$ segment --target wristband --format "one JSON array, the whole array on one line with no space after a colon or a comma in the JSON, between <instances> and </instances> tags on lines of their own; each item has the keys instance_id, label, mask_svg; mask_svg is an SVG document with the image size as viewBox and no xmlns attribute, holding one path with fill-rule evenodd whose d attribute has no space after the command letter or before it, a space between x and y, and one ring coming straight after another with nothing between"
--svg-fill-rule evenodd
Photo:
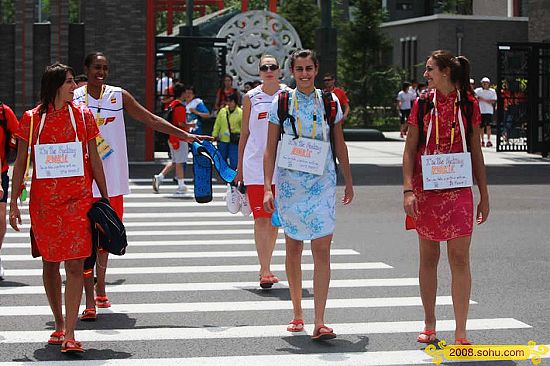
<instances>
[{"instance_id":1,"label":"wristband","mask_svg":"<svg viewBox=\"0 0 550 366\"><path fill-rule=\"evenodd\" d=\"M415 192L411 189L407 189L403 191L403 194L410 193L408 192L413 193Z\"/></svg>"}]
</instances>

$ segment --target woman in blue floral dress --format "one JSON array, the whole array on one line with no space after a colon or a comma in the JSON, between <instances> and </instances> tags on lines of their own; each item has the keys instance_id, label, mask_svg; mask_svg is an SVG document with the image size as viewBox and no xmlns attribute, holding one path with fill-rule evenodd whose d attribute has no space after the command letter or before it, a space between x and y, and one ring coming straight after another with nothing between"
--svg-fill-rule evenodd
<instances>
[{"instance_id":1,"label":"woman in blue floral dress","mask_svg":"<svg viewBox=\"0 0 550 366\"><path fill-rule=\"evenodd\" d=\"M332 329L324 325L324 315L330 280L330 247L335 226L336 180L336 170L329 141L331 132L333 135L335 154L346 182L343 204L349 204L353 198L353 188L347 150L341 124L342 114L336 95L332 95L337 105L337 111L334 129L330 132L325 114L321 91L315 88L314 82L318 71L318 62L314 53L309 50L298 50L291 56L291 71L296 81L296 89L289 92L289 118L282 122L287 141L297 137L306 144L325 147L325 149L301 150L297 147L290 147L287 155L279 146L279 162L275 173L278 179L276 204L286 239L286 267L294 313L294 318L286 329L291 332L298 332L304 329L303 313L301 305L302 288L301 267L301 256L303 248L303 240L310 240L314 259L314 274L315 324L312 339L317 340L331 339L337 337ZM278 96L273 102L269 117L268 139L264 159L264 204L266 211L272 212L276 209L271 188L281 127L278 115ZM316 173L297 170L296 166L281 168L281 161L296 154L300 155L300 150L306 157L311 153L318 156L320 170ZM289 120L294 119L294 128Z\"/></svg>"}]
</instances>

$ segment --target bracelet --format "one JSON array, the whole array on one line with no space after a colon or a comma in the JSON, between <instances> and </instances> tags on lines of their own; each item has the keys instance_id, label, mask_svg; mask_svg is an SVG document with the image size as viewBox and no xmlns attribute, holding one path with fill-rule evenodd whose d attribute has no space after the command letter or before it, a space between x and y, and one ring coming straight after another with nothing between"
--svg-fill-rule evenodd
<instances>
[{"instance_id":1,"label":"bracelet","mask_svg":"<svg viewBox=\"0 0 550 366\"><path fill-rule=\"evenodd\" d=\"M408 192L413 193L415 192L411 189L405 189L407 190L403 190L403 194L410 193Z\"/></svg>"}]
</instances>

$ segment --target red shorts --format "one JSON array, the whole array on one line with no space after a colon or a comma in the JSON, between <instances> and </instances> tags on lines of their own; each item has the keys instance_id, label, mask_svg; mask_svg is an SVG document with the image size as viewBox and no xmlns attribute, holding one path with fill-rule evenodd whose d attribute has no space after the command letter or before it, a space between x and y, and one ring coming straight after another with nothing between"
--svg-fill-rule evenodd
<instances>
[{"instance_id":1,"label":"red shorts","mask_svg":"<svg viewBox=\"0 0 550 366\"><path fill-rule=\"evenodd\" d=\"M254 219L261 218L271 218L272 214L265 211L263 204L264 192L264 185L247 185L246 188L247 193L250 207L251 207ZM275 197L275 187L276 186L272 185L271 189Z\"/></svg>"},{"instance_id":2,"label":"red shorts","mask_svg":"<svg viewBox=\"0 0 550 366\"><path fill-rule=\"evenodd\" d=\"M123 219L123 211L124 213L123 204L123 195L117 195L119 196L109 197L110 204L119 217L122 222ZM101 199L99 196L98 198L94 198L93 202L97 202Z\"/></svg>"}]
</instances>

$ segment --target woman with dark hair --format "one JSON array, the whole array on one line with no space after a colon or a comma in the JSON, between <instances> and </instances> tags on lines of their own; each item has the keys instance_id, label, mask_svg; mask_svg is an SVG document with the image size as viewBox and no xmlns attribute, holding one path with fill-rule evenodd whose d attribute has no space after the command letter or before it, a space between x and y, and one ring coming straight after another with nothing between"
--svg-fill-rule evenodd
<instances>
[{"instance_id":1,"label":"woman with dark hair","mask_svg":"<svg viewBox=\"0 0 550 366\"><path fill-rule=\"evenodd\" d=\"M301 259L304 240L310 240L314 263L314 291L315 315L312 340L325 340L335 338L336 334L323 322L330 281L330 248L335 226L336 186L336 168L332 151L333 147L345 180L344 195L341 202L345 205L351 203L354 193L346 143L344 139L341 120L343 115L336 95L332 94L332 99L336 102L334 115L326 116L321 90L315 88L314 82L319 70L318 62L314 52L310 50L298 50L291 57L291 71L296 81L296 89L288 93L288 118L280 122L278 112L278 101L282 93L274 99L269 114L268 136L264 157L264 209L270 213L274 212L276 204L286 241L286 269L294 315L287 329L290 333L304 330L303 310L301 305L302 287ZM282 164L293 156L312 157L301 166ZM275 173L277 178L277 197L275 202L272 190L272 184ZM319 167L314 171L305 169L303 165ZM334 117L334 127L329 127L328 119ZM277 147L281 134L283 128L284 134L279 148ZM313 146L307 150L298 146ZM275 168L277 153L279 162Z\"/></svg>"},{"instance_id":2,"label":"woman with dark hair","mask_svg":"<svg viewBox=\"0 0 550 366\"><path fill-rule=\"evenodd\" d=\"M216 99L214 109L215 113L220 109L226 106L229 96L233 94L240 96L240 94L237 89L233 85L233 78L230 74L225 74L223 78L221 87L217 90L216 95ZM237 102L240 106L240 97Z\"/></svg>"},{"instance_id":3,"label":"woman with dark hair","mask_svg":"<svg viewBox=\"0 0 550 366\"><path fill-rule=\"evenodd\" d=\"M254 236L258 258L260 263L259 282L261 288L270 288L280 280L271 271L270 266L278 232L278 228L271 224L272 213L266 211L263 205L264 189L263 158L267 140L268 126L268 113L275 98L285 86L279 83L280 70L278 60L273 55L262 55L259 61L258 70L263 83L247 92L243 99L243 116L241 134L238 149L239 153L236 182L243 182L246 187L246 192L254 219ZM275 191L275 187L273 184L270 190Z\"/></svg>"},{"instance_id":4,"label":"woman with dark hair","mask_svg":"<svg viewBox=\"0 0 550 366\"><path fill-rule=\"evenodd\" d=\"M138 103L134 97L127 91L122 88L104 84L109 74L109 60L102 52L88 54L84 62L84 70L88 78L87 85L74 90L74 101L89 107L94 116L101 134L97 140L98 148L107 180L107 188L111 203L121 220L123 215L123 196L129 194L129 174L124 111L134 119L157 131L172 135L186 142L200 141L204 138L209 139L211 137L193 135L152 113ZM86 308L81 319L86 320L96 320L96 305L101 308L106 308L112 306L105 291L105 280L108 258L108 252L100 250L96 257L100 265L96 266L97 276L97 282L95 288L96 293L94 299L94 288L93 269L95 265L95 256L85 263L85 272ZM93 188L94 197L99 199L100 193L95 184Z\"/></svg>"},{"instance_id":5,"label":"woman with dark hair","mask_svg":"<svg viewBox=\"0 0 550 366\"><path fill-rule=\"evenodd\" d=\"M414 104L408 121L409 127L403 158L403 178L404 210L413 221L418 234L420 255L419 272L420 291L425 315L425 327L416 340L422 343L430 343L436 341L436 319L435 312L437 285L437 268L440 255L440 242L446 241L448 258L451 269L452 283L451 289L456 323L455 336L455 344L470 344L466 332L466 325L470 295L471 281L469 254L474 218L473 196L470 182L457 188L435 189L422 179L434 169L423 168L422 157L439 153L442 159L451 154L470 153L470 157L462 155L471 160L472 170L465 174L475 178L479 190L480 200L477 206L476 219L477 225L486 222L489 212L489 200L484 161L479 141L480 110L469 83L470 66L468 60L462 56L454 57L450 52L438 50L433 52L427 61L424 75L431 90L426 100L418 99ZM426 111L421 121L418 120L419 107Z\"/></svg>"},{"instance_id":6,"label":"woman with dark hair","mask_svg":"<svg viewBox=\"0 0 550 366\"><path fill-rule=\"evenodd\" d=\"M14 166L9 218L11 226L18 232L21 217L17 201L30 156L33 160L33 172L29 208L31 223L31 239L43 262L43 281L47 297L55 319L55 329L47 343L61 345L61 352L83 352L82 346L75 338L74 332L82 293L83 279L82 275L84 259L92 253L92 240L91 227L87 214L93 204L92 181L96 181L101 197L108 198L107 188L95 140L99 132L91 112L73 102L73 94L75 89L74 72L70 67L60 64L55 64L46 68L41 81L40 105L24 113L17 135L19 141L17 158ZM65 319L63 319L62 308L61 276L59 270L60 262L64 262L66 277L65 300Z\"/></svg>"}]
</instances>

